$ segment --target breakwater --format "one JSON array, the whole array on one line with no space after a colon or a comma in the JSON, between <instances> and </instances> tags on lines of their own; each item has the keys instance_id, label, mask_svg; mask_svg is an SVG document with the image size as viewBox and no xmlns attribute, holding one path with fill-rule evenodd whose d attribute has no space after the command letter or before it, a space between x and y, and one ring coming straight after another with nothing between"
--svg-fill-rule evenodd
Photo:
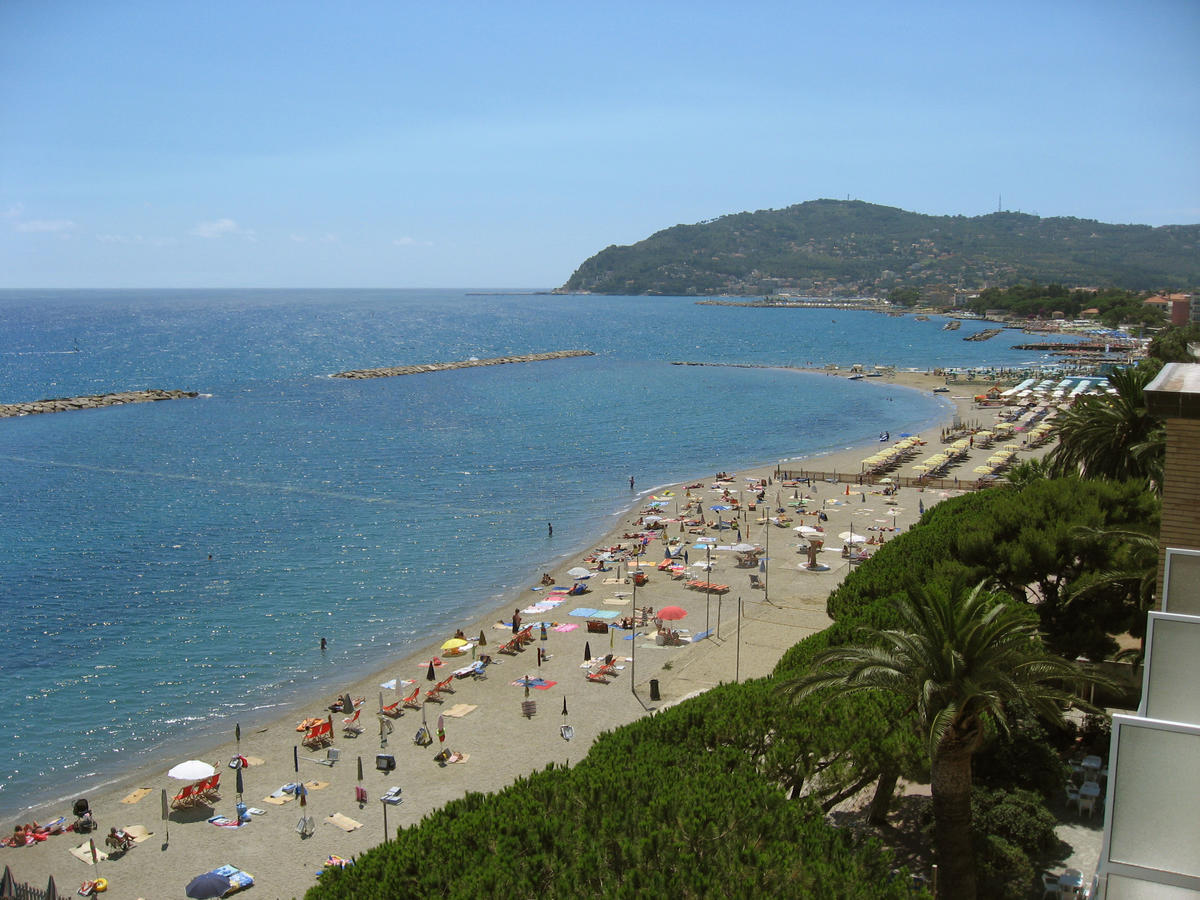
<instances>
[{"instance_id":1,"label":"breakwater","mask_svg":"<svg viewBox=\"0 0 1200 900\"><path fill-rule=\"evenodd\" d=\"M149 389L96 395L47 399L24 403L0 404L0 417L10 417L43 414L145 402L197 397L199 393L192 391Z\"/></svg>"},{"instance_id":2,"label":"breakwater","mask_svg":"<svg viewBox=\"0 0 1200 900\"><path fill-rule=\"evenodd\" d=\"M594 352L586 350L566 350L543 353L483 359L471 359L463 361L399 366L345 371L334 374L330 377L356 379L390 377L477 367L540 361L587 356L595 356Z\"/></svg>"}]
</instances>

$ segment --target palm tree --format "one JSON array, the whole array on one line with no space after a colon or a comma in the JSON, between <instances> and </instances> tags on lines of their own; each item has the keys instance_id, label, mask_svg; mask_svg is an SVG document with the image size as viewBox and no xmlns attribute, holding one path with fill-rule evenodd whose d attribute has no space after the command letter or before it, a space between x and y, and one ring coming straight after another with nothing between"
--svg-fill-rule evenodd
<instances>
[{"instance_id":1,"label":"palm tree","mask_svg":"<svg viewBox=\"0 0 1200 900\"><path fill-rule=\"evenodd\" d=\"M1072 586L1067 601L1068 607L1090 601L1106 593L1115 592L1124 596L1129 607L1129 633L1141 640L1137 651L1122 650L1112 658L1117 661L1128 659L1136 666L1142 662L1145 653L1146 615L1156 604L1157 578L1159 559L1159 543L1157 538L1147 533L1123 529L1105 529L1077 526L1072 533L1083 545L1116 543L1110 565L1089 574Z\"/></svg>"},{"instance_id":2,"label":"palm tree","mask_svg":"<svg viewBox=\"0 0 1200 900\"><path fill-rule=\"evenodd\" d=\"M1006 706L1019 701L1050 721L1062 722L1062 705L1074 697L1060 686L1083 677L1072 663L1047 653L1042 646L1034 614L1027 607L1010 603L985 590L984 581L969 591L961 578L945 592L910 583L896 609L901 627L886 630L866 629L862 645L830 648L815 658L810 673L781 686L795 700L821 690L849 693L871 690L889 691L908 700L927 739L930 758L935 850L940 872L941 894L969 900L977 895L970 822L973 755L982 747L987 724L1007 732Z\"/></svg>"},{"instance_id":3,"label":"palm tree","mask_svg":"<svg viewBox=\"0 0 1200 900\"><path fill-rule=\"evenodd\" d=\"M1047 456L1055 475L1081 474L1084 478L1135 479L1149 480L1161 493L1165 448L1165 430L1163 422L1148 412L1143 390L1156 373L1154 365L1141 366L1116 370L1108 376L1109 384L1116 390L1116 394L1085 396L1053 421L1058 443Z\"/></svg>"}]
</instances>

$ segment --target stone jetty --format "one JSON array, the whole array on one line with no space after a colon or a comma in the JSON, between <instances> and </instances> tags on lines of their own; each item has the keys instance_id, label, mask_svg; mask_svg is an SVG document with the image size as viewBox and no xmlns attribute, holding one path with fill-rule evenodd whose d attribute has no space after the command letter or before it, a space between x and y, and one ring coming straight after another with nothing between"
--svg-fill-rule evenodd
<instances>
[{"instance_id":1,"label":"stone jetty","mask_svg":"<svg viewBox=\"0 0 1200 900\"><path fill-rule=\"evenodd\" d=\"M565 350L552 352L484 359L472 359L463 361L400 366L347 371L336 373L330 377L357 379L388 377L435 372L476 367L540 361L596 355L591 351L585 350Z\"/></svg>"},{"instance_id":2,"label":"stone jetty","mask_svg":"<svg viewBox=\"0 0 1200 900\"><path fill-rule=\"evenodd\" d=\"M192 391L150 389L144 390L65 398L46 399L32 402L9 404L0 404L0 417L11 417L61 412L74 410L99 408L108 406L176 399L197 397L199 393Z\"/></svg>"}]
</instances>

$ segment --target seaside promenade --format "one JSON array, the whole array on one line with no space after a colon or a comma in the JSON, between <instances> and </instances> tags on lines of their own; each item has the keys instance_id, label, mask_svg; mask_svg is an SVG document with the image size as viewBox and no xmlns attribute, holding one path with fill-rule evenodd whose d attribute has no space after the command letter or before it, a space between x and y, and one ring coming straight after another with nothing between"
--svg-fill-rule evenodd
<instances>
[{"instance_id":1,"label":"seaside promenade","mask_svg":"<svg viewBox=\"0 0 1200 900\"><path fill-rule=\"evenodd\" d=\"M733 473L733 482L715 483L711 473L639 498L588 551L549 572L529 571L527 584L503 606L459 626L474 647L451 657L443 647L454 631L428 636L428 645L345 689L360 699L361 734L343 726L344 712L331 712L332 694L316 695L278 719L240 731L240 739L194 749L191 756L211 763L222 776L219 801L162 814L160 798L184 787L165 773L181 759L165 759L88 798L100 824L98 850L109 827L141 826L151 834L127 852L92 865L70 852L87 843L83 835L58 834L32 846L0 851L18 880L41 886L52 874L62 892L98 875L107 879L114 897L180 896L191 877L228 863L252 873L258 897L302 896L330 855L349 858L381 843L393 829L415 824L430 811L469 791L496 791L545 766L578 762L597 735L724 682L768 675L782 654L799 640L826 627L825 599L856 562L841 558L839 532L884 541L914 525L923 510L958 492L951 488L863 485L840 480L782 488L775 463ZM825 514L826 545L811 570L794 527L817 519L799 518L782 526L771 521L793 493L811 497ZM658 643L654 627L590 630L591 620L610 626L640 609L677 606L685 615L669 624L682 636L678 646ZM545 609L552 588L540 583L545 573L560 587L574 584L573 567L595 568L594 554L602 549L615 559L585 581L590 590ZM331 721L337 760L302 745L297 723L309 717ZM807 471L856 473L873 444L802 462ZM217 815L236 821L235 771L226 764L237 755L247 758L241 800L254 812L241 828L209 823ZM636 585L620 553L641 545L648 514L668 519L645 545L640 559L646 582ZM686 576L660 568L665 537L684 542ZM487 654L493 661L481 678L449 678L449 691L430 699L429 690ZM521 651L499 652L512 639L514 606L534 639ZM425 702L393 719L377 717L379 707L399 703L416 689ZM70 800L28 811L28 820L43 822L70 813ZM759 545L766 560L754 567L739 564L735 544ZM894 383L923 391L943 383L931 376L897 376ZM412 739L422 726L436 736L440 719L446 742L419 747ZM952 397L957 420L980 418L969 397ZM746 487L737 509L719 510L729 485ZM309 786L304 809L280 788L298 781ZM749 509L749 484L767 484L768 500ZM607 654L614 656L609 678L588 679ZM402 803L387 806L379 799L393 785L402 788ZM957 463L967 473L988 451L979 448ZM462 755L462 761L442 766L434 758L441 748ZM305 814L316 822L311 837L297 834L296 825ZM375 768L380 753L395 758L394 772ZM691 581L723 586L721 590L688 586ZM561 736L564 723L572 727L570 741Z\"/></svg>"}]
</instances>

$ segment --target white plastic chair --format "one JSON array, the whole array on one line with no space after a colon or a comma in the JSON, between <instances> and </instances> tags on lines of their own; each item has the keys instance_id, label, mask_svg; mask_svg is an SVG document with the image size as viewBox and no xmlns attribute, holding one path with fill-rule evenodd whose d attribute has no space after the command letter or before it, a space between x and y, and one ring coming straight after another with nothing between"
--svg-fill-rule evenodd
<instances>
[{"instance_id":1,"label":"white plastic chair","mask_svg":"<svg viewBox=\"0 0 1200 900\"><path fill-rule=\"evenodd\" d=\"M1043 893L1043 898L1048 897L1059 898L1060 894L1059 876L1052 874L1043 874L1042 879L1044 892Z\"/></svg>"},{"instance_id":2,"label":"white plastic chair","mask_svg":"<svg viewBox=\"0 0 1200 900\"><path fill-rule=\"evenodd\" d=\"M1086 811L1090 816L1094 815L1095 809L1096 797L1092 796L1086 796L1080 795L1077 801L1080 814Z\"/></svg>"}]
</instances>

